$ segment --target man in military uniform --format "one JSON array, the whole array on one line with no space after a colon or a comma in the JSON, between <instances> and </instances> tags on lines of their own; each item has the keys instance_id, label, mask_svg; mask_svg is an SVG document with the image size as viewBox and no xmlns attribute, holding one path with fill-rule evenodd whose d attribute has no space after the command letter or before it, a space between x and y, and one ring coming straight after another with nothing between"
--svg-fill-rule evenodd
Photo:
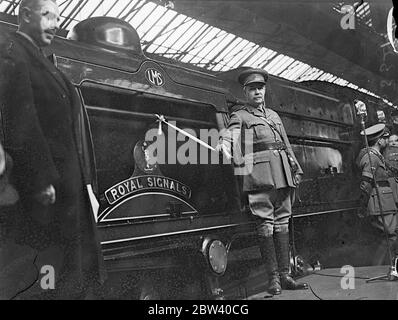
<instances>
[{"instance_id":1,"label":"man in military uniform","mask_svg":"<svg viewBox=\"0 0 398 320\"><path fill-rule=\"evenodd\" d=\"M360 201L362 214L369 218L371 224L384 240L385 227L388 235L389 243L392 253L398 255L397 238L397 223L396 216L397 210L396 195L394 195L394 187L391 183L390 178L390 174L385 159L382 154L388 143L389 133L385 125L380 123L370 127L361 132L361 135L366 134L369 145L369 155L365 147L360 152L357 159L357 164L361 171L361 181L360 185L361 195ZM381 264L384 260L386 244L381 243L378 250L374 263ZM376 186L380 197L380 204L377 194ZM382 213L383 213L385 225L383 223ZM383 254L380 258L379 251Z\"/></svg>"},{"instance_id":2,"label":"man in military uniform","mask_svg":"<svg viewBox=\"0 0 398 320\"><path fill-rule=\"evenodd\" d=\"M269 284L268 291L272 294L280 294L282 289L307 289L307 284L296 282L289 273L289 219L291 215L293 192L301 178L302 170L293 152L281 120L276 112L265 106L266 83L268 79L268 73L261 69L250 69L243 70L239 76L239 81L242 85L247 102L245 105L236 106L232 112L228 128L217 147L228 157L233 154L235 165L241 150L246 150L244 155L246 172L236 171L243 175L243 191L247 196L251 213L257 217L258 224L257 229L261 254L266 266L269 278Z\"/></svg>"}]
</instances>

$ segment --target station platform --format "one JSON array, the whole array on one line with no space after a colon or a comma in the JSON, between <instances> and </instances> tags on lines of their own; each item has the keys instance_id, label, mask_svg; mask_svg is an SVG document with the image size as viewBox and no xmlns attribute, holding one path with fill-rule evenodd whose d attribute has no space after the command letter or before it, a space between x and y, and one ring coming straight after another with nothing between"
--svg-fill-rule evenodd
<instances>
[{"instance_id":1,"label":"station platform","mask_svg":"<svg viewBox=\"0 0 398 320\"><path fill-rule=\"evenodd\" d=\"M340 268L328 269L321 270L296 280L309 283L309 290L300 290L294 291L284 290L281 295L275 296L270 295L265 289L260 292L247 296L247 300L398 300L398 280L392 281L385 279L379 279L368 282L365 281L375 277L387 275L390 266L367 266L363 267L354 267L355 276L350 278L353 279L351 288L342 289L342 280L346 273L342 272ZM346 285L348 282L343 280Z\"/></svg>"}]
</instances>

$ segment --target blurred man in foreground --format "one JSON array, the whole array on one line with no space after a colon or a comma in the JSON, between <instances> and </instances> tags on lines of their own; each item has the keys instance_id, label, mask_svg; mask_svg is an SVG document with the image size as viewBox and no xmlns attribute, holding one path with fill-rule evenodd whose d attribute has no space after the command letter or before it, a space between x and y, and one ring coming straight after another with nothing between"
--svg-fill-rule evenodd
<instances>
[{"instance_id":1,"label":"blurred man in foreground","mask_svg":"<svg viewBox=\"0 0 398 320\"><path fill-rule=\"evenodd\" d=\"M23 223L18 226L23 242L37 250L39 254L36 263L39 270L44 266L53 268L55 272L55 286L45 290L38 283L31 296L26 292L27 297L58 299L83 299L99 281L102 262L101 253L96 233L96 227L86 191L86 185L91 183L90 173L85 170L88 159L84 157L85 147L91 143L83 137L89 137L86 130L87 121L83 107L73 85L43 54L43 48L51 44L59 27L60 16L58 7L55 1L47 0L22 0L19 9L19 28L15 34L0 36L0 96L4 135L4 148L14 160L13 181L20 196L24 216Z\"/></svg>"}]
</instances>

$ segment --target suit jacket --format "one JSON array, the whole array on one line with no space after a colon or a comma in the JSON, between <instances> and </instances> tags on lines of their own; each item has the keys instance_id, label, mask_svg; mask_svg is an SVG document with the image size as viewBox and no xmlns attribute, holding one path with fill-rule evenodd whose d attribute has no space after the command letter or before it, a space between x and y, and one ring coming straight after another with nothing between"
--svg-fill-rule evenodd
<instances>
[{"instance_id":1,"label":"suit jacket","mask_svg":"<svg viewBox=\"0 0 398 320\"><path fill-rule=\"evenodd\" d=\"M223 137L223 142L234 155L235 161L239 154L244 155L244 165L247 170L243 174L243 191L252 191L260 189L294 187L296 186L288 158L288 153L292 156L298 168L297 173L302 174L302 170L293 152L284 127L279 115L274 111L268 108L264 108L264 112L250 106L246 105L234 109L231 116L227 132ZM262 150L255 147L260 144L274 143L277 142L284 142L288 150Z\"/></svg>"},{"instance_id":2,"label":"suit jacket","mask_svg":"<svg viewBox=\"0 0 398 320\"><path fill-rule=\"evenodd\" d=\"M28 224L19 226L26 243L42 252L48 249L55 254L46 255L48 264L65 265L59 258L63 259L68 256L70 278L80 279L83 271L100 265L101 257L95 222L89 206L85 186L91 179L84 156L85 148L92 145L81 137L85 135L89 137L89 133L85 131L88 121L79 97L70 81L26 38L17 33L0 39L0 95L4 145L5 149L11 156L14 162L13 180L20 196ZM56 204L45 207L34 200L33 196L50 185L54 185L56 190ZM58 259L58 263L50 259ZM91 266L83 266L84 262Z\"/></svg>"}]
</instances>

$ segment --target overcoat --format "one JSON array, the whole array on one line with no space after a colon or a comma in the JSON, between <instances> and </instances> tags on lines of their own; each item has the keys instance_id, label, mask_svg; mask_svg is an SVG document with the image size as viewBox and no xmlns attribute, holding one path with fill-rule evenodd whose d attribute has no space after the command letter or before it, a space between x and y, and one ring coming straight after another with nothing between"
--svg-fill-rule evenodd
<instances>
[{"instance_id":1,"label":"overcoat","mask_svg":"<svg viewBox=\"0 0 398 320\"><path fill-rule=\"evenodd\" d=\"M39 251L36 264L53 266L56 273L59 296L67 297L81 291L81 285L92 283L93 279L98 280L103 273L102 257L94 218L89 205L85 184L93 183L92 168L93 159L87 115L80 98L71 82L48 60L38 48L21 34L16 33L8 36L0 35L0 99L4 147L14 161L12 180L20 196L23 209L23 218L18 226L20 237L19 241L30 246ZM32 197L50 185L54 185L56 192L56 201L54 205L43 206Z\"/></svg>"}]
</instances>

